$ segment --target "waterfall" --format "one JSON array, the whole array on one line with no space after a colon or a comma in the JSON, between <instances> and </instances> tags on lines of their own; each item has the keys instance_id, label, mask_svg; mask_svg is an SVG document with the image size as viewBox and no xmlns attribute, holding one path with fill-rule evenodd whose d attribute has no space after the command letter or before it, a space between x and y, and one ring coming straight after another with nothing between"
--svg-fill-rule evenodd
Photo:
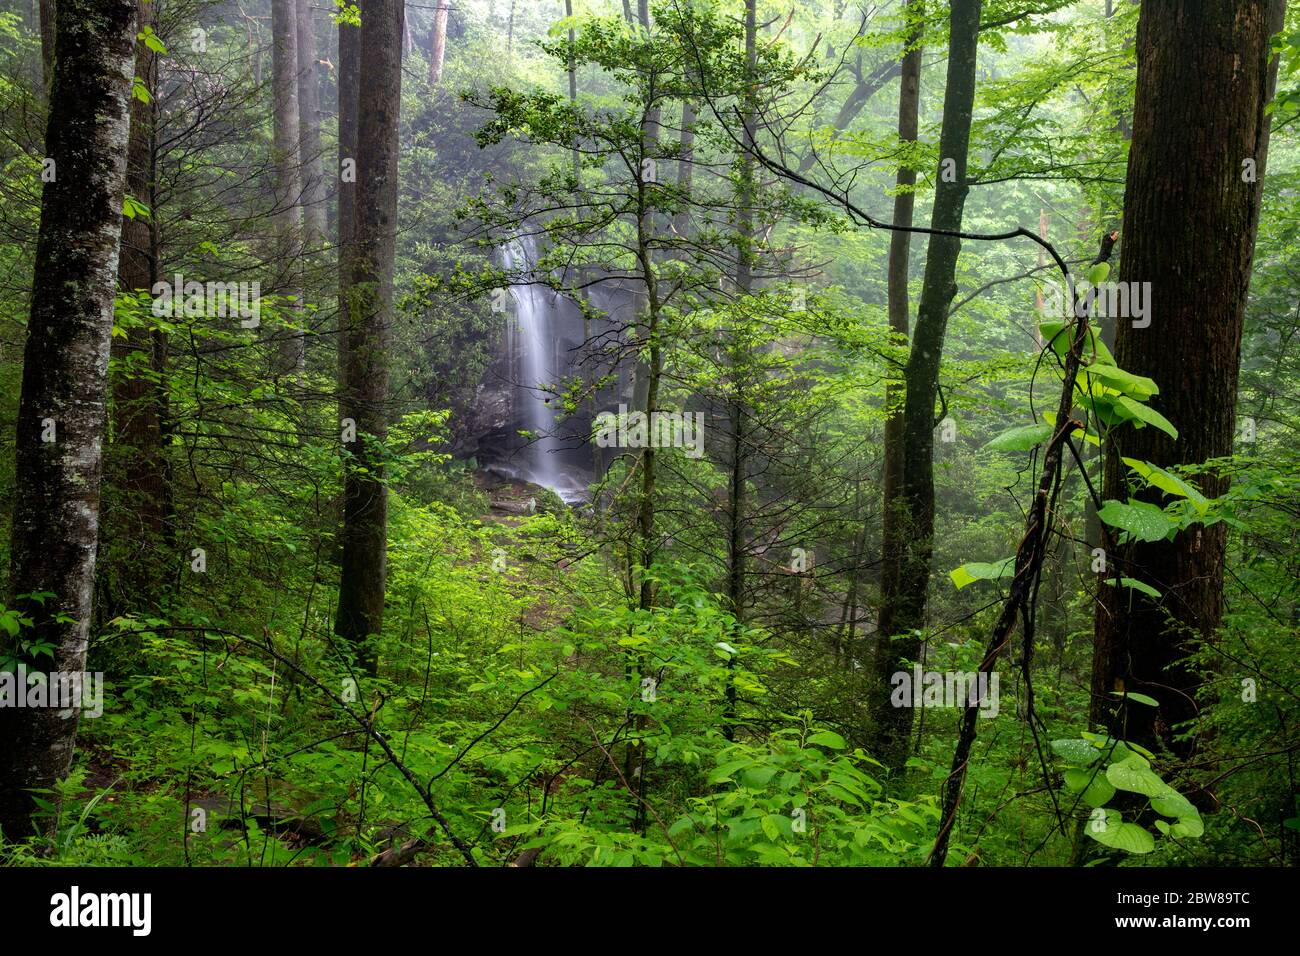
<instances>
[{"instance_id":1,"label":"waterfall","mask_svg":"<svg viewBox=\"0 0 1300 956\"><path fill-rule=\"evenodd\" d=\"M552 405L547 404L548 388L557 384L563 376L565 360L559 349L562 297L543 284L529 281L538 260L537 244L534 237L527 235L511 239L500 248L503 266L508 275L524 280L509 287L515 306L515 317L509 329L509 345L515 368L512 399L517 419L535 438L516 453L514 459L520 477L554 491L569 503L585 498L584 483L565 468L561 442L555 435L556 423Z\"/></svg>"}]
</instances>

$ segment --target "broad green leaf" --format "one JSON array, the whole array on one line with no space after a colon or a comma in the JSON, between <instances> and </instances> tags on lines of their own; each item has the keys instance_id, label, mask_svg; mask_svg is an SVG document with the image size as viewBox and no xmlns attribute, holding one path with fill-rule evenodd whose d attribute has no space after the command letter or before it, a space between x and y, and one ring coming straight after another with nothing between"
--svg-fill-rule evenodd
<instances>
[{"instance_id":1,"label":"broad green leaf","mask_svg":"<svg viewBox=\"0 0 1300 956\"><path fill-rule=\"evenodd\" d=\"M978 580L996 580L1012 576L1014 572L1015 556L999 562L989 563L979 562L967 563L949 572L950 578L958 590Z\"/></svg>"},{"instance_id":2,"label":"broad green leaf","mask_svg":"<svg viewBox=\"0 0 1300 956\"><path fill-rule=\"evenodd\" d=\"M1180 818L1189 817L1199 817L1199 813L1194 806L1182 795L1171 787L1165 791L1152 797L1150 802L1153 809L1165 816Z\"/></svg>"},{"instance_id":3,"label":"broad green leaf","mask_svg":"<svg viewBox=\"0 0 1300 956\"><path fill-rule=\"evenodd\" d=\"M1193 485L1180 477L1147 462L1124 457L1123 462L1149 484L1169 494L1190 499L1200 513L1204 513L1209 503L1202 493Z\"/></svg>"},{"instance_id":4,"label":"broad green leaf","mask_svg":"<svg viewBox=\"0 0 1300 956\"><path fill-rule=\"evenodd\" d=\"M1027 450L1049 439L1054 430L1052 425L1043 425L1033 424L1015 427L998 435L984 446L988 449L1002 451L1022 451Z\"/></svg>"},{"instance_id":5,"label":"broad green leaf","mask_svg":"<svg viewBox=\"0 0 1300 956\"><path fill-rule=\"evenodd\" d=\"M1158 393L1159 389L1154 380L1128 372L1113 365L1102 363L1093 363L1080 370L1085 374L1099 378L1110 387L1115 388L1137 399L1144 400Z\"/></svg>"},{"instance_id":6,"label":"broad green leaf","mask_svg":"<svg viewBox=\"0 0 1300 956\"><path fill-rule=\"evenodd\" d=\"M1132 692L1114 691L1113 694L1148 706L1159 707L1159 702L1155 699L1143 694Z\"/></svg>"},{"instance_id":7,"label":"broad green leaf","mask_svg":"<svg viewBox=\"0 0 1300 956\"><path fill-rule=\"evenodd\" d=\"M1084 825L1087 834L1104 845L1136 854L1144 854L1154 851L1154 839L1148 831L1136 824L1120 821L1117 811L1107 811L1106 826L1096 827L1090 822ZM1113 821L1110 814L1114 814Z\"/></svg>"},{"instance_id":8,"label":"broad green leaf","mask_svg":"<svg viewBox=\"0 0 1300 956\"><path fill-rule=\"evenodd\" d=\"M1120 586L1130 588L1138 591L1158 600L1161 596L1159 591L1147 584L1137 579L1129 577L1121 577L1119 582ZM1104 582L1109 585L1115 585L1115 580L1108 578Z\"/></svg>"},{"instance_id":9,"label":"broad green leaf","mask_svg":"<svg viewBox=\"0 0 1300 956\"><path fill-rule=\"evenodd\" d=\"M832 749L840 750L847 749L847 744L843 737L837 733L828 730L824 730L813 734L807 738L807 743L823 746Z\"/></svg>"},{"instance_id":10,"label":"broad green leaf","mask_svg":"<svg viewBox=\"0 0 1300 956\"><path fill-rule=\"evenodd\" d=\"M1065 738L1051 741L1050 746L1055 753L1072 763L1087 765L1093 763L1102 754L1099 750L1087 741L1077 738Z\"/></svg>"},{"instance_id":11,"label":"broad green leaf","mask_svg":"<svg viewBox=\"0 0 1300 956\"><path fill-rule=\"evenodd\" d=\"M1102 262L1094 264L1090 267L1087 273L1087 278L1090 283L1095 286L1105 281L1110 273L1110 263Z\"/></svg>"},{"instance_id":12,"label":"broad green leaf","mask_svg":"<svg viewBox=\"0 0 1300 956\"><path fill-rule=\"evenodd\" d=\"M1135 539L1148 542L1163 540L1179 527L1178 522L1155 505L1138 501L1122 502L1109 499L1097 513L1099 518L1107 524L1127 532Z\"/></svg>"},{"instance_id":13,"label":"broad green leaf","mask_svg":"<svg viewBox=\"0 0 1300 956\"><path fill-rule=\"evenodd\" d=\"M1178 431L1168 419L1149 406L1141 403L1127 396L1122 395L1115 398L1115 405L1121 410L1124 417L1154 426L1168 434L1176 440L1179 435Z\"/></svg>"},{"instance_id":14,"label":"broad green leaf","mask_svg":"<svg viewBox=\"0 0 1300 956\"><path fill-rule=\"evenodd\" d=\"M745 758L727 762L718 766L708 776L706 781L712 784L721 782L730 778L733 774L739 770L749 766L754 762L749 758Z\"/></svg>"},{"instance_id":15,"label":"broad green leaf","mask_svg":"<svg viewBox=\"0 0 1300 956\"><path fill-rule=\"evenodd\" d=\"M1106 771L1106 776L1110 783L1118 789L1140 793L1149 797L1158 795L1169 789L1168 785L1147 766L1130 757L1120 762L1111 764Z\"/></svg>"},{"instance_id":16,"label":"broad green leaf","mask_svg":"<svg viewBox=\"0 0 1300 956\"><path fill-rule=\"evenodd\" d=\"M1114 796L1116 789L1102 774L1093 770L1080 768L1071 768L1064 771L1063 778L1066 785L1071 791L1082 794L1082 799L1092 807L1101 807Z\"/></svg>"}]
</instances>

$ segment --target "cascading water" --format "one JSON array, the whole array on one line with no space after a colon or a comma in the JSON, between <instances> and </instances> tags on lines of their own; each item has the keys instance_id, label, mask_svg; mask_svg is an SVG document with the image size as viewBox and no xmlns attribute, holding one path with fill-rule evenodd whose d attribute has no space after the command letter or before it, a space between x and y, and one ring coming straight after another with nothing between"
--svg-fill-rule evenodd
<instances>
[{"instance_id":1,"label":"cascading water","mask_svg":"<svg viewBox=\"0 0 1300 956\"><path fill-rule=\"evenodd\" d=\"M522 280L509 287L515 306L515 319L509 330L511 355L516 358L513 397L517 420L534 438L514 455L514 461L520 477L554 491L568 503L585 498L584 483L566 469L561 441L555 435L557 425L552 407L547 401L549 389L561 380L564 362L556 347L560 337L561 305L565 300L543 284L529 281L538 260L536 240L530 235L508 240L501 250L503 266L508 275Z\"/></svg>"}]
</instances>

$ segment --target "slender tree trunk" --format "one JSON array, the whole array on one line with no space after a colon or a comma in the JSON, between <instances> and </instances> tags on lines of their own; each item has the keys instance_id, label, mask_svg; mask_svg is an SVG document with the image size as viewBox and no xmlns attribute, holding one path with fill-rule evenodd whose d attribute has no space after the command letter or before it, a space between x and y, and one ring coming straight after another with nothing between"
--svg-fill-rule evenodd
<instances>
[{"instance_id":1,"label":"slender tree trunk","mask_svg":"<svg viewBox=\"0 0 1300 956\"><path fill-rule=\"evenodd\" d=\"M352 282L354 240L355 232L356 172L360 59L360 30L357 26L341 23L338 28L339 65L338 70L338 181L337 186L338 208L337 217L338 237L339 301L338 369L340 388L340 418L345 417L343 391L346 379L349 292Z\"/></svg>"},{"instance_id":2,"label":"slender tree trunk","mask_svg":"<svg viewBox=\"0 0 1300 956\"><path fill-rule=\"evenodd\" d=\"M342 572L336 632L354 645L382 632L386 575L387 502L383 464L378 445L386 436L388 368L397 221L399 126L403 0L362 0L360 75L366 78L357 101L359 112L354 264L348 312L348 348L344 395L346 415L356 423L356 440L348 445L352 458L346 471ZM366 670L374 674L378 663L373 648L367 647L361 657Z\"/></svg>"},{"instance_id":3,"label":"slender tree trunk","mask_svg":"<svg viewBox=\"0 0 1300 956\"><path fill-rule=\"evenodd\" d=\"M878 639L877 687L887 687L889 678L895 669L886 636L894 633L895 614L906 544L901 528L906 506L902 499L903 469L903 389L898 385L886 385L883 466L881 600L877 629ZM896 344L906 344L909 331L909 293L911 232L897 231L891 233L887 277L888 322ZM901 144L914 144L918 138L921 59L921 36L919 24L910 29L902 62L898 114L898 133ZM902 164L895 178L899 190L894 199L893 224L910 229L914 218L916 169ZM889 706L888 694L875 693L873 713L876 726L887 726L899 718ZM905 6L905 16L915 16L915 0Z\"/></svg>"},{"instance_id":4,"label":"slender tree trunk","mask_svg":"<svg viewBox=\"0 0 1300 956\"><path fill-rule=\"evenodd\" d=\"M728 347L731 371L728 409L731 433L727 523L728 607L735 621L735 638L740 639L745 627L746 532L748 440L747 436L749 413L745 384L749 364L741 336ZM735 281L740 295L747 295L753 287L755 168L753 157L757 111L754 76L757 62L756 34L757 30L756 0L746 0L744 27L747 80L742 113L744 150L740 158L737 197L737 233ZM734 740L737 711L737 690L733 674L728 674L723 729L725 739ZM735 670L734 656L728 659L728 671Z\"/></svg>"},{"instance_id":5,"label":"slender tree trunk","mask_svg":"<svg viewBox=\"0 0 1300 956\"><path fill-rule=\"evenodd\" d=\"M568 29L568 40L567 73L569 97L570 105L576 109L577 103L577 77L575 45L576 41L576 31L571 23ZM575 137L572 153L572 162L575 188L581 188L581 160L577 141ZM571 19L573 15L572 0L565 0L565 17Z\"/></svg>"},{"instance_id":6,"label":"slender tree trunk","mask_svg":"<svg viewBox=\"0 0 1300 956\"><path fill-rule=\"evenodd\" d=\"M304 234L304 247L309 250L319 249L327 236L326 205L320 125L319 67L310 0L296 0L295 21L299 123L299 149L301 161Z\"/></svg>"},{"instance_id":7,"label":"slender tree trunk","mask_svg":"<svg viewBox=\"0 0 1300 956\"><path fill-rule=\"evenodd\" d=\"M437 85L441 80L444 66L449 0L438 0L430 35L431 49L429 81L431 85Z\"/></svg>"},{"instance_id":8,"label":"slender tree trunk","mask_svg":"<svg viewBox=\"0 0 1300 956\"><path fill-rule=\"evenodd\" d=\"M111 348L116 363L131 366L112 380L114 450L109 481L118 486L124 499L117 525L116 577L129 602L115 602L124 609L153 606L166 570L158 561L168 512L168 496L161 422L165 391L161 378L159 335L145 326L132 326L125 337L113 340ZM155 216L151 203L154 153L153 104L132 97L125 192L150 207L150 214L123 219L118 270L118 288L128 294L151 290L157 277ZM156 57L146 44L137 42L134 71L152 95L156 86ZM139 30L153 23L153 4L137 1Z\"/></svg>"},{"instance_id":9,"label":"slender tree trunk","mask_svg":"<svg viewBox=\"0 0 1300 956\"><path fill-rule=\"evenodd\" d=\"M53 658L37 657L9 644L29 668L79 674L85 669L96 557L102 443L106 418L105 399L129 132L129 106L137 28L135 0L61 0L58 7L57 46L45 154L55 162L55 179L44 186L16 439L16 467L10 584L14 605L35 622L22 635L24 642L49 642ZM34 833L32 788L51 788L70 770L80 712L43 708L0 708L0 828L9 839ZM42 592L52 595L42 603L25 596Z\"/></svg>"},{"instance_id":10,"label":"slender tree trunk","mask_svg":"<svg viewBox=\"0 0 1300 956\"><path fill-rule=\"evenodd\" d=\"M904 378L902 507L892 509L899 519L898 539L902 544L895 595L887 602L892 618L888 632L881 627L877 671L881 681L875 693L888 698L890 674L908 669L919 656L930 572L934 518L933 437L938 382L949 308L956 291L955 273L961 242L954 236L934 234L930 236L917 319ZM949 54L940 140L940 161L930 227L935 230L960 231L967 192L967 158L973 109L981 0L952 0ZM912 707L887 707L881 704L878 711L881 719L876 729L878 758L896 770L905 762L913 719Z\"/></svg>"},{"instance_id":11,"label":"slender tree trunk","mask_svg":"<svg viewBox=\"0 0 1300 956\"><path fill-rule=\"evenodd\" d=\"M1117 321L1115 359L1126 371L1153 378L1162 390L1150 403L1179 429L1176 442L1155 428L1116 428L1106 445L1104 498L1128 498L1122 455L1166 467L1206 462L1232 453L1242 328L1257 227L1269 129L1265 111L1275 79L1277 63L1270 64L1270 37L1280 27L1285 4L1276 0L1246 0L1233 4L1189 0L1180 4L1144 3L1137 31L1138 78L1125 197L1121 274L1126 282L1151 282L1151 325L1140 329L1124 318ZM1109 557L1124 574L1153 586L1162 596L1156 600L1129 589L1102 586L1095 632L1091 719L1127 739L1187 756L1195 744L1173 740L1175 726L1196 716L1196 680L1185 662L1190 640L1212 640L1222 617L1226 527L1193 527L1170 541L1134 544ZM1158 699L1161 706L1117 708L1116 690L1138 691ZM1207 497L1224 493L1228 478L1209 472L1195 479ZM1254 176L1246 175L1245 160L1254 160ZM1160 500L1144 490L1137 498Z\"/></svg>"},{"instance_id":12,"label":"slender tree trunk","mask_svg":"<svg viewBox=\"0 0 1300 956\"><path fill-rule=\"evenodd\" d=\"M650 244L655 225L653 213L649 210L649 184L642 181L638 188L637 255L646 286L648 360L645 364L646 381L645 410L647 421L651 423L657 405L662 367L662 348L659 338L660 303ZM644 611L654 605L654 586L647 573L657 552L654 530L656 458L653 442L640 451L642 475L638 519L641 578L639 586L639 605ZM641 169L645 170L644 159L657 162L659 111L657 104L648 103L643 124ZM639 22L648 33L651 24L647 0L639 0Z\"/></svg>"},{"instance_id":13,"label":"slender tree trunk","mask_svg":"<svg viewBox=\"0 0 1300 956\"><path fill-rule=\"evenodd\" d=\"M301 248L301 208L302 194L300 172L297 37L295 0L272 0L273 159L275 170L275 202L274 223L277 261L284 266L283 284L287 293L300 294L298 255ZM279 336L281 365L288 371L300 370L305 363L304 338L294 329L284 329Z\"/></svg>"}]
</instances>

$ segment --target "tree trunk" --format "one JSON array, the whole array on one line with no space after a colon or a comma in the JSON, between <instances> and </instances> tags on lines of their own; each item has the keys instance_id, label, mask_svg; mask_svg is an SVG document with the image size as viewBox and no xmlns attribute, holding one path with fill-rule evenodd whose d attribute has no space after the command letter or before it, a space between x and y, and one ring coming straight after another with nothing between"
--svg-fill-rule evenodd
<instances>
[{"instance_id":1,"label":"tree trunk","mask_svg":"<svg viewBox=\"0 0 1300 956\"><path fill-rule=\"evenodd\" d=\"M877 694L888 697L890 674L909 668L919 654L930 573L934 517L933 438L938 381L949 308L956 291L955 273L961 241L953 235L930 235L918 314L904 380L902 509L897 509L902 550L896 598L889 602L893 617L889 631L881 628ZM960 231L967 192L967 159L973 107L981 0L952 0L949 54L940 140L940 159L930 228L950 232ZM878 758L896 770L904 764L913 720L912 707L880 707L884 721L876 728Z\"/></svg>"},{"instance_id":2,"label":"tree trunk","mask_svg":"<svg viewBox=\"0 0 1300 956\"><path fill-rule=\"evenodd\" d=\"M873 712L876 726L887 726L897 719L887 695L879 692L879 687L888 687L889 676L895 671L885 636L894 633L894 606L900 591L900 576L905 558L906 539L902 533L903 438L902 387L890 384L885 389L886 420L884 425L882 519L881 605L877 624L879 669ZM906 343L909 332L910 231L891 232L887 277L888 320L896 343ZM897 132L901 143L916 143L919 126L919 90L921 67L921 26L915 21L908 34L907 47L902 60ZM894 199L893 224L910 229L914 218L916 170L901 165L895 178L899 189ZM915 15L914 2L906 5L904 16Z\"/></svg>"},{"instance_id":3,"label":"tree trunk","mask_svg":"<svg viewBox=\"0 0 1300 956\"><path fill-rule=\"evenodd\" d=\"M362 0L360 75L366 77L358 98L357 176L354 263L349 301L347 366L343 391L346 417L355 421L356 440L347 445L352 457L346 472L342 569L336 633L356 646L382 631L386 575L387 500L380 444L386 436L389 333L393 320L392 302L397 220L399 129L403 0ZM366 647L361 660L367 671L374 674L378 663L373 648Z\"/></svg>"},{"instance_id":4,"label":"tree trunk","mask_svg":"<svg viewBox=\"0 0 1300 956\"><path fill-rule=\"evenodd\" d=\"M14 605L36 622L22 637L51 644L53 659L18 653L30 668L80 673L85 669L96 557L102 442L106 419L105 396L121 226L136 29L135 0L61 0L58 7L57 48L45 153L55 162L56 179L44 186L16 439L16 468L10 582ZM79 712L47 708L0 708L0 828L10 840L32 834L34 802L27 788L50 788L68 773L73 756ZM23 596L42 592L52 594L42 603Z\"/></svg>"},{"instance_id":5,"label":"tree trunk","mask_svg":"<svg viewBox=\"0 0 1300 956\"><path fill-rule=\"evenodd\" d=\"M326 208L320 126L320 109L318 61L310 0L296 0L295 23L299 120L299 147L301 163L304 230L304 245L309 250L319 249L327 235Z\"/></svg>"},{"instance_id":6,"label":"tree trunk","mask_svg":"<svg viewBox=\"0 0 1300 956\"><path fill-rule=\"evenodd\" d=\"M280 283L286 293L298 294L298 257L301 245L301 189L298 126L299 122L296 13L294 0L272 0L273 157L275 172L274 230L276 239L276 260L284 265L285 272ZM281 366L291 372L301 369L305 361L302 334L286 328L279 334Z\"/></svg>"},{"instance_id":7,"label":"tree trunk","mask_svg":"<svg viewBox=\"0 0 1300 956\"><path fill-rule=\"evenodd\" d=\"M1117 321L1115 357L1120 368L1155 379L1162 391L1150 403L1179 429L1176 442L1155 428L1116 427L1106 444L1104 498L1128 498L1122 455L1167 467L1200 463L1232 453L1241 338L1256 233L1269 127L1264 111L1275 80L1276 63L1270 66L1270 36L1280 28L1285 4L1276 0L1246 0L1233 4L1190 0L1179 5L1144 3L1137 31L1138 78L1125 197L1121 274L1125 281L1150 282L1154 307L1149 328L1134 328L1131 319ZM1123 574L1148 583L1162 594L1155 600L1129 589L1102 586L1095 631L1091 719L1120 737L1187 756L1195 743L1173 741L1174 726L1196 717L1196 682L1185 661L1189 639L1212 639L1221 620L1226 527L1193 527L1170 541L1134 544L1109 557ZM1160 708L1128 707L1117 713L1115 690L1138 691L1158 699ZM1225 492L1228 478L1211 473L1195 479L1207 497ZM1255 160L1255 177L1244 176L1243 160ZM1143 492L1136 497L1158 502L1159 496Z\"/></svg>"},{"instance_id":8,"label":"tree trunk","mask_svg":"<svg viewBox=\"0 0 1300 956\"><path fill-rule=\"evenodd\" d=\"M749 414L744 378L748 375L749 357L744 354L743 335L728 347L731 369L728 413L731 435L727 523L728 609L734 618L735 638L739 640L744 630L747 545L746 535L748 439L747 435ZM744 26L746 80L742 114L744 150L740 160L738 183L735 281L740 295L749 295L753 285L753 259L755 180L754 148L757 111L754 76L757 62L756 31L756 0L746 0ZM737 690L733 674L728 674L722 731L726 739L734 741L737 710ZM735 670L734 655L728 659L728 671Z\"/></svg>"},{"instance_id":9,"label":"tree trunk","mask_svg":"<svg viewBox=\"0 0 1300 956\"><path fill-rule=\"evenodd\" d=\"M448 0L438 0L430 35L431 49L429 81L430 85L437 85L441 80L444 66L447 22L449 9Z\"/></svg>"},{"instance_id":10,"label":"tree trunk","mask_svg":"<svg viewBox=\"0 0 1300 956\"><path fill-rule=\"evenodd\" d=\"M358 113L360 58L360 29L356 26L340 22L338 29L339 62L337 87L338 95L338 151L337 188L338 208L337 217L338 239L339 294L338 374L340 387L340 418L346 417L342 392L346 379L346 367L349 293L352 281L356 191L355 166L357 154Z\"/></svg>"},{"instance_id":11,"label":"tree trunk","mask_svg":"<svg viewBox=\"0 0 1300 956\"><path fill-rule=\"evenodd\" d=\"M160 380L161 334L146 327L130 327L125 338L114 339L111 348L115 363L133 366L126 374L118 373L113 379L113 450L109 480L123 493L123 505L116 525L118 544L115 576L127 601L115 601L124 611L153 606L165 572L159 558L169 508L162 430L165 390ZM154 161L153 104L132 97L125 192L150 206L149 216L123 217L118 272L118 288L126 294L151 290L157 277L155 212L152 208ZM135 72L151 95L156 87L156 56L142 41L136 45ZM153 4L136 1L139 30L153 23Z\"/></svg>"},{"instance_id":12,"label":"tree trunk","mask_svg":"<svg viewBox=\"0 0 1300 956\"><path fill-rule=\"evenodd\" d=\"M568 41L567 71L569 99L570 104L576 112L577 104L577 77L575 45L576 41L576 32L571 23L568 29ZM581 189L581 160L577 137L575 137L572 153L572 161L575 189ZM572 0L565 0L565 17L571 19L573 16Z\"/></svg>"}]
</instances>

